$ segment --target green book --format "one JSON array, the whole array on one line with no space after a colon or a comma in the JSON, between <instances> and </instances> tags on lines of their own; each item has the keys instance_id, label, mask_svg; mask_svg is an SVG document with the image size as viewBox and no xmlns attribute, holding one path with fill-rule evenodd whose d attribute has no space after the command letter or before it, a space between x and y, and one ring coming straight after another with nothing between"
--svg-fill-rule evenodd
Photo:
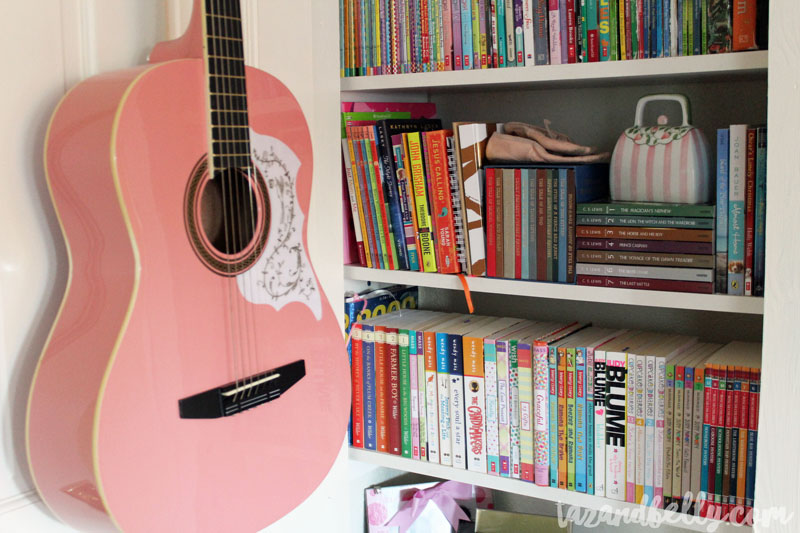
<instances>
[{"instance_id":1,"label":"green book","mask_svg":"<svg viewBox=\"0 0 800 533\"><path fill-rule=\"evenodd\" d=\"M709 229L714 229L714 218L665 217L653 217L622 215L577 215L577 225L598 226L620 226L643 227L666 228Z\"/></svg>"},{"instance_id":2,"label":"green book","mask_svg":"<svg viewBox=\"0 0 800 533\"><path fill-rule=\"evenodd\" d=\"M411 402L409 355L410 338L408 329L398 329L399 366L400 406L401 436L401 455L408 458L412 458Z\"/></svg>"},{"instance_id":3,"label":"green book","mask_svg":"<svg viewBox=\"0 0 800 533\"><path fill-rule=\"evenodd\" d=\"M575 386L575 347L569 347L566 349L567 357L566 376L567 418L567 490L576 491L575 479L576 475L576 400L575 395L576 391Z\"/></svg>"},{"instance_id":4,"label":"green book","mask_svg":"<svg viewBox=\"0 0 800 533\"><path fill-rule=\"evenodd\" d=\"M630 215L645 216L674 217L713 218L715 214L715 205L702 205L632 202L612 203L590 202L578 204L576 214L581 215L597 214L606 215Z\"/></svg>"}]
</instances>

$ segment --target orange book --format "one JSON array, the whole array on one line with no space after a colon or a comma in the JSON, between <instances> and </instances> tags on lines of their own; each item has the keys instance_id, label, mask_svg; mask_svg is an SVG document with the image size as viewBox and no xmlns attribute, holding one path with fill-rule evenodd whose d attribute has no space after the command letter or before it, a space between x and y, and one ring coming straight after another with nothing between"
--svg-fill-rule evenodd
<instances>
[{"instance_id":1,"label":"orange book","mask_svg":"<svg viewBox=\"0 0 800 533\"><path fill-rule=\"evenodd\" d=\"M431 214L434 221L433 226L435 233L435 244L439 273L458 273L460 269L457 256L455 228L454 222L447 155L447 137L452 137L452 130L438 130L425 133L428 148L427 152L430 164L428 171L429 188L431 193Z\"/></svg>"},{"instance_id":2,"label":"orange book","mask_svg":"<svg viewBox=\"0 0 800 533\"><path fill-rule=\"evenodd\" d=\"M756 0L737 0L732 2L733 18L732 22L733 36L733 51L737 51L754 50L758 48L756 42Z\"/></svg>"}]
</instances>

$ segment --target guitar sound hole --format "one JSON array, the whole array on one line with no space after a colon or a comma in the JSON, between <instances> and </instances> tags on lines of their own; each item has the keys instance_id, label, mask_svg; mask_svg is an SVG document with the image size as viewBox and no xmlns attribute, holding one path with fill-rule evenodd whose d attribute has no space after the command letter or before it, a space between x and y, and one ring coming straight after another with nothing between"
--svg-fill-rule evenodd
<instances>
[{"instance_id":1,"label":"guitar sound hole","mask_svg":"<svg viewBox=\"0 0 800 533\"><path fill-rule=\"evenodd\" d=\"M258 217L258 199L251 186L251 181L239 169L225 169L216 173L215 178L208 181L204 188L201 199L201 224L207 240L221 255L237 255L246 249L255 236Z\"/></svg>"}]
</instances>

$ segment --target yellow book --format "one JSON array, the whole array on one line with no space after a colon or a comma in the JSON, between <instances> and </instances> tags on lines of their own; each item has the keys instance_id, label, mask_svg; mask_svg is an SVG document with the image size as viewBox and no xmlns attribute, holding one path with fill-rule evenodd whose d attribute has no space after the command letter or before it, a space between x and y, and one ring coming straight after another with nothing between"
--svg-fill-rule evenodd
<instances>
[{"instance_id":1,"label":"yellow book","mask_svg":"<svg viewBox=\"0 0 800 533\"><path fill-rule=\"evenodd\" d=\"M619 29L618 33L619 37L619 47L620 51L619 58L621 60L626 60L627 56L626 51L626 30L625 21L626 17L625 0L619 0L618 16L619 18Z\"/></svg>"},{"instance_id":2,"label":"yellow book","mask_svg":"<svg viewBox=\"0 0 800 533\"><path fill-rule=\"evenodd\" d=\"M381 50L381 37L382 33L381 29L380 10L380 0L372 0L374 17L374 32L373 36L374 42L374 65L376 68L375 72L379 72L379 68L382 66L381 57L382 59Z\"/></svg>"},{"instance_id":3,"label":"yellow book","mask_svg":"<svg viewBox=\"0 0 800 533\"><path fill-rule=\"evenodd\" d=\"M419 132L403 133L403 138L410 161L412 185L413 187L421 256L424 272L437 272L434 244L431 228L430 212L427 199L426 189L426 179L424 170L420 134Z\"/></svg>"}]
</instances>

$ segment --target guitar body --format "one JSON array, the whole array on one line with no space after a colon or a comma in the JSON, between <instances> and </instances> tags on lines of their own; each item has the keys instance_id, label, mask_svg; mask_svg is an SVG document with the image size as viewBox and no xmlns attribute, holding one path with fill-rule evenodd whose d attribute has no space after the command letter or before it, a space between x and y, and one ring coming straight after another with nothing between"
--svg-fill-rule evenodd
<instances>
[{"instance_id":1,"label":"guitar body","mask_svg":"<svg viewBox=\"0 0 800 533\"><path fill-rule=\"evenodd\" d=\"M215 271L206 251L212 247L202 231L193 233L209 206L201 192L213 182L205 171L209 146L207 96L202 59L182 59L95 77L80 84L66 96L53 116L45 146L48 182L69 251L70 273L66 294L37 369L29 400L27 434L30 466L39 492L57 517L81 531L172 532L245 532L263 529L303 501L327 474L344 440L349 402L348 365L339 324L319 286L307 255L306 224L312 177L311 141L302 110L288 89L271 75L248 67L249 123L254 168L253 190L261 190L250 207L256 229L251 247L244 246L239 256L251 255L239 274ZM197 420L179 416L179 400L303 359L306 374L277 398L230 416Z\"/></svg>"}]
</instances>

